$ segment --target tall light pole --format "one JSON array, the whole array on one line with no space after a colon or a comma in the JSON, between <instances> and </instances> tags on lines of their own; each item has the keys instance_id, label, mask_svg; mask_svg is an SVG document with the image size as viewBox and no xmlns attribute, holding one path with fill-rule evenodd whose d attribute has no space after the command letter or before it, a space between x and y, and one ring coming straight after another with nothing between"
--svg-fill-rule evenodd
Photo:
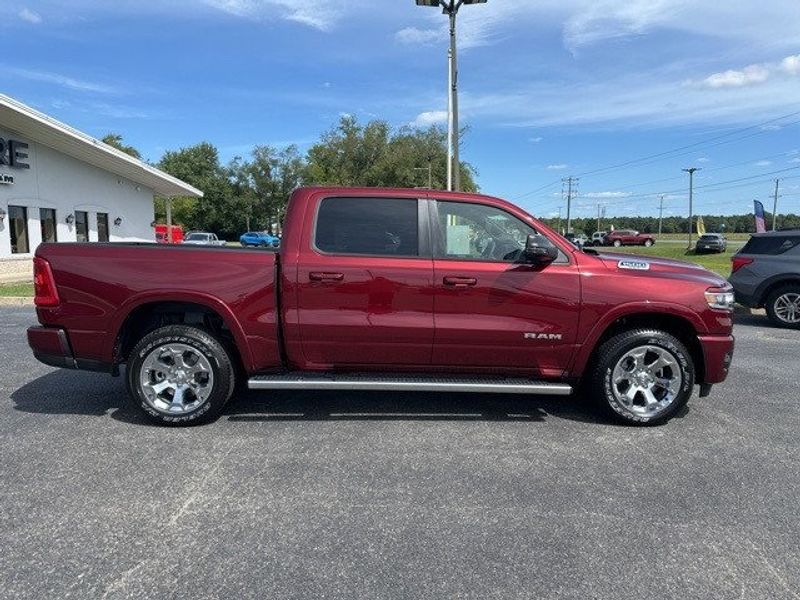
<instances>
[{"instance_id":1,"label":"tall light pole","mask_svg":"<svg viewBox=\"0 0 800 600\"><path fill-rule=\"evenodd\" d=\"M459 132L458 105L458 95L457 91L458 81L456 36L456 16L462 4L482 4L488 0L416 0L417 6L437 7L441 6L444 14L448 15L449 21L448 84L448 150L447 173L447 189L458 191L460 187Z\"/></svg>"},{"instance_id":2,"label":"tall light pole","mask_svg":"<svg viewBox=\"0 0 800 600\"><path fill-rule=\"evenodd\" d=\"M688 249L691 250L692 244L692 232L693 226L692 222L693 216L693 206L692 208L693 200L693 176L695 172L702 169L695 167L691 167L682 169L682 171L689 173L689 226Z\"/></svg>"}]
</instances>

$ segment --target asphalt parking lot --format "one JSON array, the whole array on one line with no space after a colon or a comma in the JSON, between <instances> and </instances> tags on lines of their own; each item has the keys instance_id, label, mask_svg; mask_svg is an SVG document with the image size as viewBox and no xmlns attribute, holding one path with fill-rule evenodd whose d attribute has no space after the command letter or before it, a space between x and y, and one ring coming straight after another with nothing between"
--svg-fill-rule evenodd
<instances>
[{"instance_id":1,"label":"asphalt parking lot","mask_svg":"<svg viewBox=\"0 0 800 600\"><path fill-rule=\"evenodd\" d=\"M248 394L232 403L218 423L202 427L175 430L146 425L126 403L123 381L102 375L52 369L34 361L26 346L23 329L36 318L30 308L0 308L0 595L4 598L478 598L736 598L755 599L800 598L800 483L799 332L770 328L762 317L740 317L732 376L706 399L694 398L685 412L663 427L639 429L608 424L574 399L411 394L323 393Z\"/></svg>"}]
</instances>

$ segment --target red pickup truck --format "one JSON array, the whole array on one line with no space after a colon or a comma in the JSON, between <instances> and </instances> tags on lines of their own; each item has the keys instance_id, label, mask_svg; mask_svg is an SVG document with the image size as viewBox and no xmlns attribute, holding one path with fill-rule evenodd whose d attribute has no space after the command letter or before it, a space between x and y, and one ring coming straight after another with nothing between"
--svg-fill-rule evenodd
<instances>
[{"instance_id":1,"label":"red pickup truck","mask_svg":"<svg viewBox=\"0 0 800 600\"><path fill-rule=\"evenodd\" d=\"M37 359L49 365L116 373L123 363L130 395L145 414L157 422L176 425L208 421L217 416L240 382L252 389L406 390L567 395L580 386L610 414L628 423L662 423L682 408L699 384L701 397L726 377L733 352L731 287L725 280L700 267L675 261L581 251L521 209L502 200L481 195L402 189L302 188L290 198L281 248L277 252L223 247L116 243L40 244L34 260L37 313L41 326L28 329L28 341Z\"/></svg>"}]
</instances>

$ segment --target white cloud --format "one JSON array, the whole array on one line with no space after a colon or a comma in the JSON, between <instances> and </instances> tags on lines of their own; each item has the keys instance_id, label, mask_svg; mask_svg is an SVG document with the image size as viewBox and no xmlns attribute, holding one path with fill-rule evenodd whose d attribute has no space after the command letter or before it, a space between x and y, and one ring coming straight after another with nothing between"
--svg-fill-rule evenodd
<instances>
[{"instance_id":1,"label":"white cloud","mask_svg":"<svg viewBox=\"0 0 800 600\"><path fill-rule=\"evenodd\" d=\"M207 5L235 16L256 20L271 20L275 18L296 22L321 31L330 31L344 16L348 9L347 4L340 0L333 0L326 2L309 2L305 0L203 0ZM357 1L350 4L358 4Z\"/></svg>"},{"instance_id":2,"label":"white cloud","mask_svg":"<svg viewBox=\"0 0 800 600\"><path fill-rule=\"evenodd\" d=\"M411 45L429 45L437 42L444 38L442 29L422 29L414 27L407 27L400 30L395 33L395 38L399 43Z\"/></svg>"},{"instance_id":3,"label":"white cloud","mask_svg":"<svg viewBox=\"0 0 800 600\"><path fill-rule=\"evenodd\" d=\"M701 163L706 163L710 161L711 160L707 157L704 156L697 158L696 162Z\"/></svg>"},{"instance_id":4,"label":"white cloud","mask_svg":"<svg viewBox=\"0 0 800 600\"><path fill-rule=\"evenodd\" d=\"M800 54L792 55L785 58L781 61L781 69L785 72L791 75L800 75Z\"/></svg>"},{"instance_id":5,"label":"white cloud","mask_svg":"<svg viewBox=\"0 0 800 600\"><path fill-rule=\"evenodd\" d=\"M42 18L40 14L26 7L24 7L19 11L18 16L19 18L27 22L34 24L38 24L42 22Z\"/></svg>"},{"instance_id":6,"label":"white cloud","mask_svg":"<svg viewBox=\"0 0 800 600\"><path fill-rule=\"evenodd\" d=\"M567 166L569 165L562 163L558 163L560 164L551 164L546 167L547 170L563 170L569 167Z\"/></svg>"},{"instance_id":7,"label":"white cloud","mask_svg":"<svg viewBox=\"0 0 800 600\"><path fill-rule=\"evenodd\" d=\"M4 69L5 74L29 80L53 84L70 89L83 92L89 92L107 94L112 94L117 93L116 89L110 86L85 80L75 78L47 71L40 71L6 66Z\"/></svg>"},{"instance_id":8,"label":"white cloud","mask_svg":"<svg viewBox=\"0 0 800 600\"><path fill-rule=\"evenodd\" d=\"M762 125L759 130L766 131L777 131L782 129L782 126L778 124L772 124Z\"/></svg>"},{"instance_id":9,"label":"white cloud","mask_svg":"<svg viewBox=\"0 0 800 600\"><path fill-rule=\"evenodd\" d=\"M532 137L527 140L532 143L537 143L541 142L544 138L540 136L536 136L538 137Z\"/></svg>"},{"instance_id":10,"label":"white cloud","mask_svg":"<svg viewBox=\"0 0 800 600\"><path fill-rule=\"evenodd\" d=\"M760 160L756 162L755 161L754 166L760 167L764 167L772 165L772 161L766 160Z\"/></svg>"},{"instance_id":11,"label":"white cloud","mask_svg":"<svg viewBox=\"0 0 800 600\"><path fill-rule=\"evenodd\" d=\"M769 69L761 65L751 65L739 70L728 70L723 72L715 73L705 78L700 84L710 88L742 87L766 82L770 75Z\"/></svg>"},{"instance_id":12,"label":"white cloud","mask_svg":"<svg viewBox=\"0 0 800 600\"><path fill-rule=\"evenodd\" d=\"M795 164L800 163L800 157L797 157L790 159L789 162Z\"/></svg>"},{"instance_id":13,"label":"white cloud","mask_svg":"<svg viewBox=\"0 0 800 600\"><path fill-rule=\"evenodd\" d=\"M448 112L445 110L436 110L434 111L426 111L419 114L417 116L411 123L412 126L421 128L425 128L439 124L446 123L448 119Z\"/></svg>"},{"instance_id":14,"label":"white cloud","mask_svg":"<svg viewBox=\"0 0 800 600\"><path fill-rule=\"evenodd\" d=\"M615 191L603 191L601 192L588 192L581 195L585 198L601 199L616 198L625 198L633 195L629 192Z\"/></svg>"}]
</instances>

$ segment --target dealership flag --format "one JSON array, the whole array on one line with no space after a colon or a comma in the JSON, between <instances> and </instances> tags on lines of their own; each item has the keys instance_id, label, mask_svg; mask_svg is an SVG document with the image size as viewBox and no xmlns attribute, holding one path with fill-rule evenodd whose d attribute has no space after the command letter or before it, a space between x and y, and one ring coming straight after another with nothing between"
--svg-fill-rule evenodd
<instances>
[{"instance_id":1,"label":"dealership flag","mask_svg":"<svg viewBox=\"0 0 800 600\"><path fill-rule=\"evenodd\" d=\"M704 223L702 216L698 216L697 219L697 234L701 236L705 234L707 232L706 231Z\"/></svg>"},{"instance_id":2,"label":"dealership flag","mask_svg":"<svg viewBox=\"0 0 800 600\"><path fill-rule=\"evenodd\" d=\"M756 233L762 233L766 231L766 227L763 203L757 200L754 200L755 220L755 225Z\"/></svg>"}]
</instances>

